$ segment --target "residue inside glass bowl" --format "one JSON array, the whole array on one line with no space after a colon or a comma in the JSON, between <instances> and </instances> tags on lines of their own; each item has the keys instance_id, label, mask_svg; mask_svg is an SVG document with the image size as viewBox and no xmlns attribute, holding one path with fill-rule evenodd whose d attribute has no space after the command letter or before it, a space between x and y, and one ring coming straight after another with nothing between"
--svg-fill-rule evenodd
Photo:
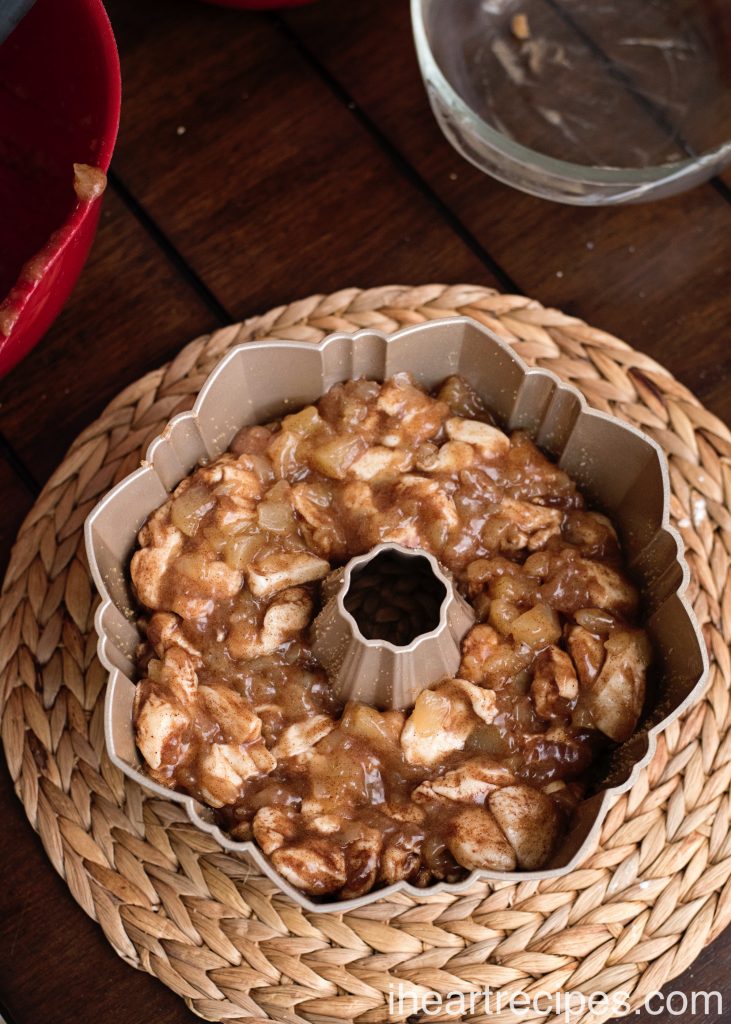
<instances>
[{"instance_id":1,"label":"residue inside glass bowl","mask_svg":"<svg viewBox=\"0 0 731 1024\"><path fill-rule=\"evenodd\" d=\"M460 95L480 116L517 141L557 159L619 167L651 167L715 148L731 137L731 6L721 0L690 3L686 0L613 0L612 4L590 0L459 0L458 4L444 0L436 5L432 41L437 61Z\"/></svg>"},{"instance_id":2,"label":"residue inside glass bowl","mask_svg":"<svg viewBox=\"0 0 731 1024\"><path fill-rule=\"evenodd\" d=\"M561 161L580 169L608 169L627 173L644 175L645 185L655 171L660 179L675 171L690 184L715 172L721 162L731 160L731 5L723 0L452 0L412 0L417 46L430 99L444 132L467 157L491 173L529 191L545 192L521 179L521 169L508 174L504 160L482 152L483 143L501 148L490 132L499 134L519 168L530 167L530 160ZM694 164L702 162L707 173L696 176ZM511 154L512 142L526 150ZM459 112L460 100L469 110Z\"/></svg>"}]
</instances>

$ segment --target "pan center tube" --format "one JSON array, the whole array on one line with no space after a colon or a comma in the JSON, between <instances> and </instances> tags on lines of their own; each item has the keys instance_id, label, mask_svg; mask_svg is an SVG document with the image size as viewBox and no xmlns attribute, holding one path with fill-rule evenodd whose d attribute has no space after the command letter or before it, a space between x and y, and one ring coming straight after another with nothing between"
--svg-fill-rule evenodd
<instances>
[{"instance_id":1,"label":"pan center tube","mask_svg":"<svg viewBox=\"0 0 731 1024\"><path fill-rule=\"evenodd\" d=\"M343 604L356 623L361 634L365 639L386 641L397 647L406 647L420 636L435 630L439 624L442 605L447 594L445 583L437 577L429 559L421 554L389 549L381 551L351 573L349 586L343 598Z\"/></svg>"},{"instance_id":2,"label":"pan center tube","mask_svg":"<svg viewBox=\"0 0 731 1024\"><path fill-rule=\"evenodd\" d=\"M444 678L455 677L461 660L460 642L475 620L474 611L456 590L450 575L429 552L409 549L392 542L383 544L350 560L346 566L333 573L323 586L323 608L313 624L313 654L326 670L335 695L342 701L360 701L380 709L404 709L412 705L420 692Z\"/></svg>"}]
</instances>

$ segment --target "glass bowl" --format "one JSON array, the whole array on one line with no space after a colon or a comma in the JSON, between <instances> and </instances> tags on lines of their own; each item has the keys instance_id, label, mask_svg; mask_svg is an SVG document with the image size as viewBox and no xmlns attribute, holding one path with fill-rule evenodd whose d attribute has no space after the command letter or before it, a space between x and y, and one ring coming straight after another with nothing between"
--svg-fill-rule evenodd
<instances>
[{"instance_id":1,"label":"glass bowl","mask_svg":"<svg viewBox=\"0 0 731 1024\"><path fill-rule=\"evenodd\" d=\"M541 197L577 205L601 205L643 201L671 195L710 178L731 161L731 4L723 0L520 0L411 0L413 28L418 58L432 109L449 142L480 169L511 186Z\"/></svg>"}]
</instances>

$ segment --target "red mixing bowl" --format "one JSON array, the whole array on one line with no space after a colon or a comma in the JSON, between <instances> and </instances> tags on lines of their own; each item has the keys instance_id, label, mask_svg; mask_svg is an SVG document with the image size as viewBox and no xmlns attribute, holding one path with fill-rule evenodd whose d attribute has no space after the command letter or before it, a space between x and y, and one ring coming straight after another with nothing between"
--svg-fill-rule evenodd
<instances>
[{"instance_id":1,"label":"red mixing bowl","mask_svg":"<svg viewBox=\"0 0 731 1024\"><path fill-rule=\"evenodd\" d=\"M119 58L111 27L101 0L39 0L0 48L0 199L0 376L4 375L33 347L57 315L75 283L90 249L100 214L100 196L117 134L121 99Z\"/></svg>"}]
</instances>

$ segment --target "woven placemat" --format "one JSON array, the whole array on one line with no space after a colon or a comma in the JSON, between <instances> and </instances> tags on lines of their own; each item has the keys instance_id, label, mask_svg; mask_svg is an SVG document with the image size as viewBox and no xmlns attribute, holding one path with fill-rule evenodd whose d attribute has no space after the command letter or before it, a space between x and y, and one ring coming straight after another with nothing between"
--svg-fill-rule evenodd
<instances>
[{"instance_id":1,"label":"woven placemat","mask_svg":"<svg viewBox=\"0 0 731 1024\"><path fill-rule=\"evenodd\" d=\"M731 845L729 789L731 778L731 712L729 708L731 601L728 572L731 555L731 433L661 366L603 331L524 298L473 286L432 285L343 291L311 297L192 341L168 364L125 389L75 442L19 531L0 603L0 691L3 696L2 739L16 791L55 868L123 960L158 977L204 1019L289 1022L386 1021L390 992L437 993L517 992L626 992L632 1009L686 968L731 919ZM502 335L526 361L549 368L581 389L592 404L643 428L669 453L674 521L684 537L693 578L690 594L712 656L707 696L661 738L652 764L629 793L620 798L606 820L598 852L567 877L540 883L476 884L468 893L415 897L400 894L345 915L308 915L191 825L179 805L148 797L110 764L103 743L102 714L105 676L95 656L94 595L83 548L83 519L104 491L136 467L142 451L172 415L189 407L214 363L235 343L267 337L319 341L325 333L371 327L385 331L457 313L472 316ZM464 1020L488 1020L480 1001ZM414 1013L409 1001L394 1020ZM489 1020L514 1019L509 1010Z\"/></svg>"}]
</instances>

